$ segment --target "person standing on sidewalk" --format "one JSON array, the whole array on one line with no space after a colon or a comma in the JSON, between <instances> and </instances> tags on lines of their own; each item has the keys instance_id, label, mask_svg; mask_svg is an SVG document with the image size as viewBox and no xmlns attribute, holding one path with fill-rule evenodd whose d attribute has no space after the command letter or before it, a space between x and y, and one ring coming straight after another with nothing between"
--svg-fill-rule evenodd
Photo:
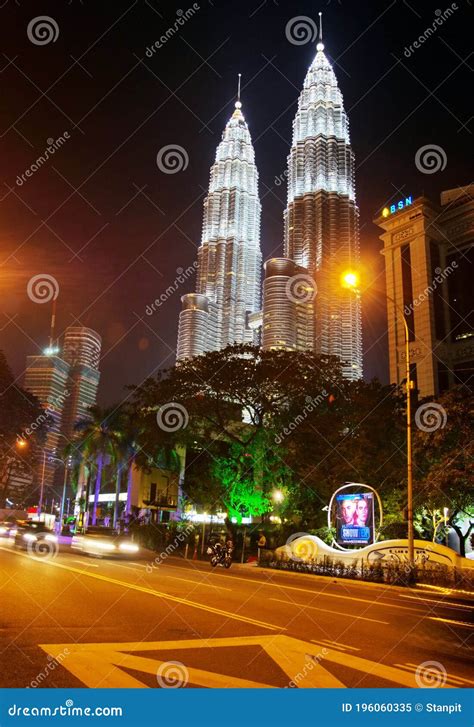
<instances>
[{"instance_id":1,"label":"person standing on sidewalk","mask_svg":"<svg viewBox=\"0 0 474 727\"><path fill-rule=\"evenodd\" d=\"M265 535L263 531L259 531L259 537L257 542L258 552L258 561L260 561L261 554L261 550L265 549L267 544L267 540Z\"/></svg>"}]
</instances>

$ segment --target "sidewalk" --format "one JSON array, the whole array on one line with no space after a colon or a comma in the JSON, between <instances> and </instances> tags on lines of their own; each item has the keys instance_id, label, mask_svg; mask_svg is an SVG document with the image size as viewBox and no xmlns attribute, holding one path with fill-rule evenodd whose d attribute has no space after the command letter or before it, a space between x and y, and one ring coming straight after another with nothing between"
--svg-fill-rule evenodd
<instances>
[{"instance_id":1,"label":"sidewalk","mask_svg":"<svg viewBox=\"0 0 474 727\"><path fill-rule=\"evenodd\" d=\"M414 586L403 586L367 581L359 579L341 578L316 574L304 573L260 566L257 561L250 563L233 563L229 572L249 573L251 571L256 574L265 574L280 575L295 582L308 579L315 583L331 583L341 585L359 586L364 589L385 588L393 592L404 593L413 593L419 596L427 593L447 596L452 595L459 599L463 599L474 605L474 593L456 589L425 584L418 584ZM179 556L169 555L168 559L191 564L200 564L211 567L205 560L199 560L185 559Z\"/></svg>"}]
</instances>

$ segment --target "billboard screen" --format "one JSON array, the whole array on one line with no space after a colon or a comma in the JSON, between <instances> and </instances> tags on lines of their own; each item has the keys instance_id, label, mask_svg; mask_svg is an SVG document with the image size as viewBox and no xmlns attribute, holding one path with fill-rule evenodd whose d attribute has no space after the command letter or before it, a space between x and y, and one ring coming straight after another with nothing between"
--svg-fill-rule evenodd
<instances>
[{"instance_id":1,"label":"billboard screen","mask_svg":"<svg viewBox=\"0 0 474 727\"><path fill-rule=\"evenodd\" d=\"M372 491L354 494L338 494L336 497L336 517L337 543L342 546L352 544L366 545L374 543L374 499Z\"/></svg>"}]
</instances>

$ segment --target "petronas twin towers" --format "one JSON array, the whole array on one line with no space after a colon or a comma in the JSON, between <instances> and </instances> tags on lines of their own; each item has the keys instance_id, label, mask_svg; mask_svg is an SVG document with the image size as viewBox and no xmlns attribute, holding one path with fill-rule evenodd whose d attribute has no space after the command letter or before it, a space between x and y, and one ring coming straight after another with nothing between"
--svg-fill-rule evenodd
<instances>
[{"instance_id":1,"label":"petronas twin towers","mask_svg":"<svg viewBox=\"0 0 474 727\"><path fill-rule=\"evenodd\" d=\"M322 355L335 355L341 360L344 376L355 381L362 376L361 312L359 295L341 286L342 272L359 266L358 210L354 190L354 157L349 138L349 124L335 74L324 52L324 44L318 43L316 55L305 79L293 125L293 139L288 161L288 200L285 212L284 257L266 261L262 305L261 300L260 203L258 193L258 174L250 134L238 100L233 114L226 126L211 171L209 191L204 203L203 237L198 254L197 293L183 296L179 324L177 360L182 360L235 343L260 343L263 349L309 350Z\"/></svg>"}]
</instances>

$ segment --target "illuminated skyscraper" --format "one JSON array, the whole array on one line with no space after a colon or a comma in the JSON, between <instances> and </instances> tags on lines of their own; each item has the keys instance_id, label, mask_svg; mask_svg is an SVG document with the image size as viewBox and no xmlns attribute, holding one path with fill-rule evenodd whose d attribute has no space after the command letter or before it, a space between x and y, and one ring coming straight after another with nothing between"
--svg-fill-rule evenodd
<instances>
[{"instance_id":1,"label":"illuminated skyscraper","mask_svg":"<svg viewBox=\"0 0 474 727\"><path fill-rule=\"evenodd\" d=\"M34 478L38 486L43 481L45 501L51 497L59 498L61 491L53 487L63 480L63 473L58 474L58 460L66 443L71 441L76 434L75 426L78 421L87 417L89 408L96 403L96 397L100 374L98 368L101 346L101 336L91 329L79 326L73 326L66 329L61 349L50 338L50 344L41 355L28 356L24 386L38 398L45 411L48 423L45 439L40 458L39 466Z\"/></svg>"},{"instance_id":2,"label":"illuminated skyscraper","mask_svg":"<svg viewBox=\"0 0 474 727\"><path fill-rule=\"evenodd\" d=\"M58 354L58 349L51 347L46 349L43 355L35 355L27 356L27 361L24 382L24 387L36 396L45 412L41 419L42 424L46 417L47 425L45 439L39 458L38 468L34 475L35 484L39 485L42 481L45 488L45 496L48 496L48 488L52 487L55 477L56 464L52 459L61 447L61 428L64 405L67 394L67 386L69 367ZM39 423L32 423L32 430L37 427Z\"/></svg>"},{"instance_id":3,"label":"illuminated skyscraper","mask_svg":"<svg viewBox=\"0 0 474 727\"><path fill-rule=\"evenodd\" d=\"M69 366L69 373L67 387L67 397L65 401L62 419L62 433L69 441L76 435L75 428L78 421L87 418L89 408L95 404L100 377L100 373L98 369L101 349L101 338L99 334L90 328L81 326L69 326L65 332L62 349L62 358Z\"/></svg>"},{"instance_id":4,"label":"illuminated skyscraper","mask_svg":"<svg viewBox=\"0 0 474 727\"><path fill-rule=\"evenodd\" d=\"M313 350L316 354L335 355L342 361L346 378L355 379L362 377L362 349L360 301L357 295L341 286L341 273L350 268L357 268L359 264L359 217L354 188L354 155L350 144L348 120L334 71L324 52L324 45L320 42L314 59L307 73L293 124L293 139L288 161L288 199L285 213L284 256L299 266L294 279L281 288L281 311L288 309L288 301L282 298L289 296L294 309L292 316L294 332L279 336L280 312L273 292L271 304L264 289L263 314L263 348L276 348L275 341L292 340L292 346L282 343L280 347ZM275 271L278 267L275 258L270 265L270 280L265 289L275 291ZM287 270L288 266L282 263L281 267Z\"/></svg>"},{"instance_id":5,"label":"illuminated skyscraper","mask_svg":"<svg viewBox=\"0 0 474 727\"><path fill-rule=\"evenodd\" d=\"M237 100L234 111L224 130L221 141L217 149L215 162L211 168L209 191L204 203L203 233L198 255L197 294L183 295L182 300L183 307L180 314L177 353L178 360L195 356L211 350L219 350L231 344L253 342L255 333L248 325L249 315L258 311L260 306L261 261L260 242L260 222L261 206L258 194L258 175L250 133L241 109L241 101Z\"/></svg>"}]
</instances>

